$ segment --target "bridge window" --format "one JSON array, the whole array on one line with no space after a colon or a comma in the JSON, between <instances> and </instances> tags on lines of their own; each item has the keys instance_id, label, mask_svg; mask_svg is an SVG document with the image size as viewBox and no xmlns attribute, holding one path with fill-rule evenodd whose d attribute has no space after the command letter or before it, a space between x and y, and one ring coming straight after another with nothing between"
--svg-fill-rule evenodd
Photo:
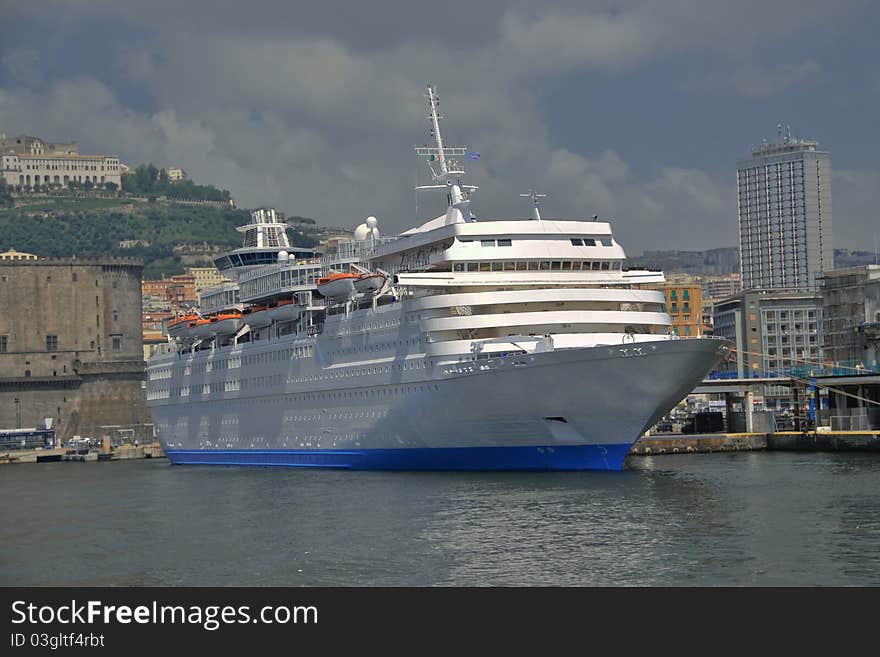
<instances>
[{"instance_id":1,"label":"bridge window","mask_svg":"<svg viewBox=\"0 0 880 657\"><path fill-rule=\"evenodd\" d=\"M502 271L503 267L503 263L501 262L493 262L492 261L491 266L492 271Z\"/></svg>"},{"instance_id":2,"label":"bridge window","mask_svg":"<svg viewBox=\"0 0 880 657\"><path fill-rule=\"evenodd\" d=\"M512 246L512 242L511 239L499 239L496 244L500 247L505 246L503 247Z\"/></svg>"},{"instance_id":3,"label":"bridge window","mask_svg":"<svg viewBox=\"0 0 880 657\"><path fill-rule=\"evenodd\" d=\"M540 261L540 270L545 271L551 270L550 269L550 262L548 261Z\"/></svg>"},{"instance_id":4,"label":"bridge window","mask_svg":"<svg viewBox=\"0 0 880 657\"><path fill-rule=\"evenodd\" d=\"M479 268L478 263L467 263L467 271L470 272L474 272L478 271Z\"/></svg>"},{"instance_id":5,"label":"bridge window","mask_svg":"<svg viewBox=\"0 0 880 657\"><path fill-rule=\"evenodd\" d=\"M571 244L574 246L582 246L584 245L584 241L582 239L572 238L571 239Z\"/></svg>"},{"instance_id":6,"label":"bridge window","mask_svg":"<svg viewBox=\"0 0 880 657\"><path fill-rule=\"evenodd\" d=\"M569 271L572 269L571 264L571 262L565 261L563 262L562 263L562 270L565 271Z\"/></svg>"},{"instance_id":7,"label":"bridge window","mask_svg":"<svg viewBox=\"0 0 880 657\"><path fill-rule=\"evenodd\" d=\"M553 261L551 265L551 270L555 271L559 271L561 268L561 262L557 261Z\"/></svg>"},{"instance_id":8,"label":"bridge window","mask_svg":"<svg viewBox=\"0 0 880 657\"><path fill-rule=\"evenodd\" d=\"M527 266L529 271L537 271L539 268L539 263L536 261L528 261Z\"/></svg>"},{"instance_id":9,"label":"bridge window","mask_svg":"<svg viewBox=\"0 0 880 657\"><path fill-rule=\"evenodd\" d=\"M583 240L584 246L596 246L596 239L586 238Z\"/></svg>"},{"instance_id":10,"label":"bridge window","mask_svg":"<svg viewBox=\"0 0 880 657\"><path fill-rule=\"evenodd\" d=\"M490 247L495 246L495 240L481 240L481 246L486 247Z\"/></svg>"},{"instance_id":11,"label":"bridge window","mask_svg":"<svg viewBox=\"0 0 880 657\"><path fill-rule=\"evenodd\" d=\"M609 238L604 238L600 240L602 246L604 246L608 247L612 246L612 240Z\"/></svg>"}]
</instances>

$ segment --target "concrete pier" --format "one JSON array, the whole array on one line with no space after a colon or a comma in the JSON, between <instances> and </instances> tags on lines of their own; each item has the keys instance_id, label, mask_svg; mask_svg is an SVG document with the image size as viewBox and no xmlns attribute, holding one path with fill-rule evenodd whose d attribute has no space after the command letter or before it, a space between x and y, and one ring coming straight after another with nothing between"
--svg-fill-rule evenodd
<instances>
[{"instance_id":1,"label":"concrete pier","mask_svg":"<svg viewBox=\"0 0 880 657\"><path fill-rule=\"evenodd\" d=\"M880 452L880 431L875 432L857 431L833 431L804 433L798 432L779 432L768 435L768 449L777 450L800 451L863 451Z\"/></svg>"},{"instance_id":2,"label":"concrete pier","mask_svg":"<svg viewBox=\"0 0 880 657\"><path fill-rule=\"evenodd\" d=\"M659 434L643 437L634 445L630 453L634 455L647 455L693 453L764 450L768 448L767 439L768 434L762 433L715 433L713 434L691 434L683 435Z\"/></svg>"},{"instance_id":3,"label":"concrete pier","mask_svg":"<svg viewBox=\"0 0 880 657\"><path fill-rule=\"evenodd\" d=\"M98 449L80 450L69 448L11 450L0 452L0 464L52 462L63 461L109 461L152 458L166 458L159 442L151 444L140 446L126 444L109 449Z\"/></svg>"},{"instance_id":4,"label":"concrete pier","mask_svg":"<svg viewBox=\"0 0 880 657\"><path fill-rule=\"evenodd\" d=\"M806 432L785 431L770 433L726 433L677 435L679 434L655 434L641 438L633 447L630 454L635 455L644 455L761 450L776 451L857 451L880 452L880 432L860 431L833 431Z\"/></svg>"}]
</instances>

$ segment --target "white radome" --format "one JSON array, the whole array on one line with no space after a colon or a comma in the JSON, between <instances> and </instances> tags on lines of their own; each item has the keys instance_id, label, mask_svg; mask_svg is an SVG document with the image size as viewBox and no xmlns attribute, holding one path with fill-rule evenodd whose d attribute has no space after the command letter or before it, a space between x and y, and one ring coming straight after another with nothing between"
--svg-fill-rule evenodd
<instances>
[{"instance_id":1,"label":"white radome","mask_svg":"<svg viewBox=\"0 0 880 657\"><path fill-rule=\"evenodd\" d=\"M357 241L362 241L366 240L369 234L369 230L368 226L364 222L355 228L353 238Z\"/></svg>"},{"instance_id":2,"label":"white radome","mask_svg":"<svg viewBox=\"0 0 880 657\"><path fill-rule=\"evenodd\" d=\"M371 236L374 238L378 238L380 234L378 227L378 219L374 216L370 216L366 218L365 222L357 226L354 232L354 240L359 241L364 241Z\"/></svg>"}]
</instances>

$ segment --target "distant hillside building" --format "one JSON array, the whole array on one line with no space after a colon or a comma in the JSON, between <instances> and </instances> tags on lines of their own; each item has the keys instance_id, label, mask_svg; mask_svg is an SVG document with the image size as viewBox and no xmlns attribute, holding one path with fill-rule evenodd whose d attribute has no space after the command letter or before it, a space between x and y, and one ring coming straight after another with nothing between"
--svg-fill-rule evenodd
<instances>
[{"instance_id":1,"label":"distant hillside building","mask_svg":"<svg viewBox=\"0 0 880 657\"><path fill-rule=\"evenodd\" d=\"M84 183L89 182L95 185L111 183L121 187L121 175L127 168L116 156L106 155L79 155L77 143L49 143L35 137L24 135L8 139L5 134L0 133L0 173L8 185L23 191L32 189L36 186L55 186L68 187L70 182Z\"/></svg>"},{"instance_id":2,"label":"distant hillside building","mask_svg":"<svg viewBox=\"0 0 880 657\"><path fill-rule=\"evenodd\" d=\"M37 260L38 256L32 254L20 252L13 249L0 253L0 261L7 261L30 260Z\"/></svg>"},{"instance_id":3,"label":"distant hillside building","mask_svg":"<svg viewBox=\"0 0 880 657\"><path fill-rule=\"evenodd\" d=\"M144 368L142 347L140 283L142 263L134 259L118 258L92 258L38 259L0 258L0 306L5 310L0 316L0 428L40 426L46 417L53 418L59 437L112 435L114 426L143 426L149 420L141 386Z\"/></svg>"},{"instance_id":4,"label":"distant hillside building","mask_svg":"<svg viewBox=\"0 0 880 657\"><path fill-rule=\"evenodd\" d=\"M741 266L743 289L815 289L817 276L834 268L832 231L831 168L829 153L818 150L818 142L791 137L790 130L783 131L780 125L777 141L751 150L751 157L737 163L738 211Z\"/></svg>"},{"instance_id":5,"label":"distant hillside building","mask_svg":"<svg viewBox=\"0 0 880 657\"><path fill-rule=\"evenodd\" d=\"M187 179L187 175L185 171L177 167L170 167L166 169L166 172L169 180L173 182L181 181Z\"/></svg>"}]
</instances>

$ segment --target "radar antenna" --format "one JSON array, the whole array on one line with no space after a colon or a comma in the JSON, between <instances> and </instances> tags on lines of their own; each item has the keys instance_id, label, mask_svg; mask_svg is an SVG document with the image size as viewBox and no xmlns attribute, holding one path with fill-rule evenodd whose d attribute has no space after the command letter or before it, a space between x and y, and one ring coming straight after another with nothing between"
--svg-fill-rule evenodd
<instances>
[{"instance_id":1,"label":"radar antenna","mask_svg":"<svg viewBox=\"0 0 880 657\"><path fill-rule=\"evenodd\" d=\"M468 155L467 147L444 147L440 126L439 99L436 92L436 87L429 83L427 87L426 97L428 101L428 119L431 125L431 134L434 138L436 146L430 147L426 145L414 148L418 154L426 156L434 184L430 185L417 186L415 190L434 189L446 189L448 205L446 217L446 224L462 223L473 217L468 208L470 204L470 193L478 188L474 186L461 184L465 172L457 158Z\"/></svg>"},{"instance_id":2,"label":"radar antenna","mask_svg":"<svg viewBox=\"0 0 880 657\"><path fill-rule=\"evenodd\" d=\"M533 203L533 207L532 218L539 221L541 220L539 209L539 199L546 198L547 194L540 194L534 189L530 189L528 193L523 193L518 196L522 197L531 198Z\"/></svg>"}]
</instances>

